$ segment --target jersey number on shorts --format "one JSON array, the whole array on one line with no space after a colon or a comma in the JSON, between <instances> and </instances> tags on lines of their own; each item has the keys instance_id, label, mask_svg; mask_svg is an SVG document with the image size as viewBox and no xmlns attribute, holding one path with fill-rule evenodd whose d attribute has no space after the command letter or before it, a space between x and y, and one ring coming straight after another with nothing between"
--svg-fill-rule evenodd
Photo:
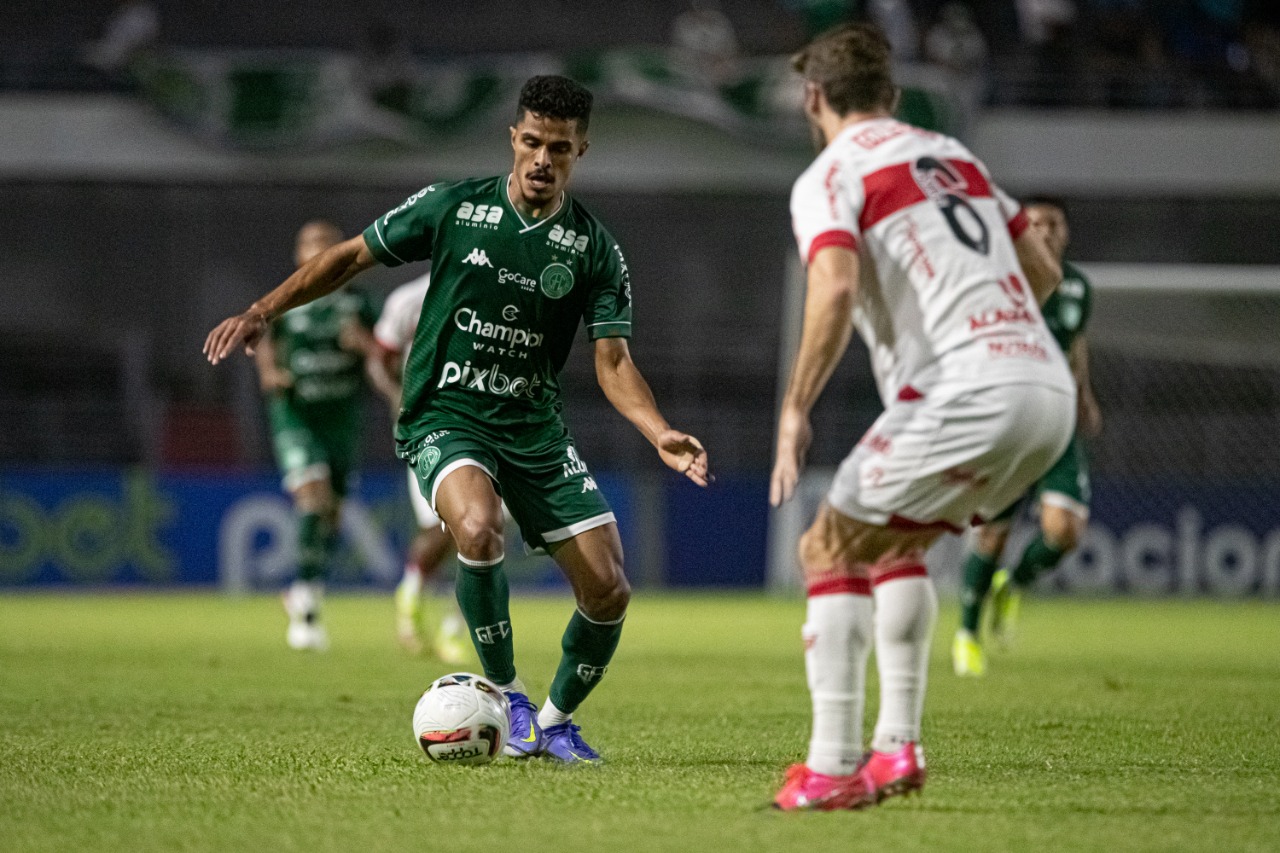
<instances>
[{"instance_id":1,"label":"jersey number on shorts","mask_svg":"<svg viewBox=\"0 0 1280 853\"><path fill-rule=\"evenodd\" d=\"M951 165L932 157L923 157L916 160L912 169L913 176L925 195L938 206L955 238L971 250L983 255L989 252L989 232L986 224L964 194L968 186L966 181Z\"/></svg>"}]
</instances>

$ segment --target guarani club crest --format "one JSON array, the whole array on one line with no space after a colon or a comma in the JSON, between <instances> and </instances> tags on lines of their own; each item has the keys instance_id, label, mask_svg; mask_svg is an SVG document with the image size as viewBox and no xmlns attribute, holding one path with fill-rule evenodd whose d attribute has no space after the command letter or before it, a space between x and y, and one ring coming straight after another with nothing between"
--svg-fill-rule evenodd
<instances>
[{"instance_id":1,"label":"guarani club crest","mask_svg":"<svg viewBox=\"0 0 1280 853\"><path fill-rule=\"evenodd\" d=\"M558 299L570 292L574 283L574 277L571 269L564 264L556 262L545 267L540 276L540 285L544 294L551 299Z\"/></svg>"}]
</instances>

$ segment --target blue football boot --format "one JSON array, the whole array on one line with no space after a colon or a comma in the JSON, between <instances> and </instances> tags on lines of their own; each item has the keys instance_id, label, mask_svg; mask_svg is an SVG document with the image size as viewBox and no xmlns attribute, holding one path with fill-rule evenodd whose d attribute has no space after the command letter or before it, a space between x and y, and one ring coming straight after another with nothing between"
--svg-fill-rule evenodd
<instances>
[{"instance_id":1,"label":"blue football boot","mask_svg":"<svg viewBox=\"0 0 1280 853\"><path fill-rule=\"evenodd\" d=\"M580 737L580 727L569 722L547 727L543 733L544 740L543 755L564 764L587 764L601 762L601 756Z\"/></svg>"},{"instance_id":2,"label":"blue football boot","mask_svg":"<svg viewBox=\"0 0 1280 853\"><path fill-rule=\"evenodd\" d=\"M543 751L544 733L538 723L537 716L538 712L536 707L525 694L514 691L507 691L506 695L510 704L510 715L511 729L508 741L503 750L504 755L516 758L526 758L538 755Z\"/></svg>"}]
</instances>

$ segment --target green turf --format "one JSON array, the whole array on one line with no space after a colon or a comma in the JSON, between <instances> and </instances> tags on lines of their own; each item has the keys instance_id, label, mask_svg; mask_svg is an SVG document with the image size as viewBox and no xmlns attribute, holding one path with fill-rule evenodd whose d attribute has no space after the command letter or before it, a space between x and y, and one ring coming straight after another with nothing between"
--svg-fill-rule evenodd
<instances>
[{"instance_id":1,"label":"green turf","mask_svg":"<svg viewBox=\"0 0 1280 853\"><path fill-rule=\"evenodd\" d=\"M1257 604L1037 601L1027 610L1017 651L993 658L987 679L961 681L951 676L945 652L956 614L943 609L925 719L930 778L925 796L860 813L783 815L759 809L807 742L808 718L798 632L804 604L758 597L637 597L611 674L578 717L590 741L610 759L606 767L573 769L506 760L484 768L433 767L418 751L410 732L411 709L424 685L444 668L403 656L391 640L389 597L335 597L327 611L335 647L325 656L292 653L283 646L283 617L275 599L207 596L0 596L0 850L502 851L935 850L1276 850L1280 838L1280 606ZM522 599L513 608L521 673L539 699L548 686L569 604L562 599Z\"/></svg>"}]
</instances>

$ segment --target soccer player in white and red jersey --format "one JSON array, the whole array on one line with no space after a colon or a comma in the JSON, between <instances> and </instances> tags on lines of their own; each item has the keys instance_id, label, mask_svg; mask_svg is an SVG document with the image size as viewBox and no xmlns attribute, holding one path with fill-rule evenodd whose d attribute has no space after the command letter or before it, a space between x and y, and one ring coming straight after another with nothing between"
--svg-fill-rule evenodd
<instances>
[{"instance_id":1,"label":"soccer player in white and red jersey","mask_svg":"<svg viewBox=\"0 0 1280 853\"><path fill-rule=\"evenodd\" d=\"M408 470L410 500L418 528L410 544L402 578L395 591L396 637L406 650L416 654L423 650L421 601L425 583L437 575L445 559L453 550L453 542L426 497L422 495L411 466ZM375 344L366 358L367 373L373 385L392 404L394 418L398 416L401 403L403 374L430 282L429 272L396 288L387 298L373 330ZM458 664L465 660L466 628L455 606L446 603L432 645L435 656L445 663Z\"/></svg>"},{"instance_id":2,"label":"soccer player in white and red jersey","mask_svg":"<svg viewBox=\"0 0 1280 853\"><path fill-rule=\"evenodd\" d=\"M773 804L784 810L860 808L923 787L925 774L920 732L928 653L938 606L923 555L940 534L996 517L1060 456L1075 428L1075 383L1037 308L1060 281L1060 267L1013 200L995 186L983 165L959 141L893 120L896 97L888 41L867 24L828 31L794 56L793 65L804 77L804 108L822 152L794 185L791 204L794 230L808 272L803 334L781 410L769 500L776 507L793 495L811 438L810 413L856 328L866 344L885 411L840 466L826 499L798 546L808 591L807 616L803 631L814 726L807 760L792 767ZM861 740L865 666L874 641L882 697L871 749L864 755Z\"/></svg>"}]
</instances>

